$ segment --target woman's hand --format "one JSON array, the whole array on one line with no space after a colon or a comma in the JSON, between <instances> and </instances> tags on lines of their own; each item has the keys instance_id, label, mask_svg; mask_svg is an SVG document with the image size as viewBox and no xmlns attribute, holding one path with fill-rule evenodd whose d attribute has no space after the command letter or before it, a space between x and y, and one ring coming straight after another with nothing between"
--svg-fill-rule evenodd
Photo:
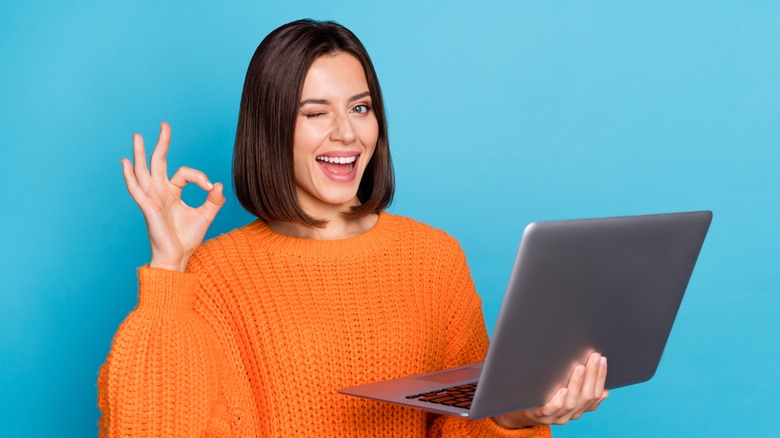
<instances>
[{"instance_id":1,"label":"woman's hand","mask_svg":"<svg viewBox=\"0 0 780 438\"><path fill-rule=\"evenodd\" d=\"M505 428L514 429L537 425L564 424L571 420L578 419L583 413L597 409L600 403L608 396L608 392L604 388L607 371L606 358L597 353L592 353L585 365L580 364L575 367L571 375L567 387L559 389L544 406L523 410L501 415L493 418L496 423Z\"/></svg>"},{"instance_id":2,"label":"woman's hand","mask_svg":"<svg viewBox=\"0 0 780 438\"><path fill-rule=\"evenodd\" d=\"M148 170L146 163L146 154L142 137L138 134L133 134L134 152L133 164L126 158L122 158L123 174L128 191L143 213L147 226L152 252L150 266L183 272L190 257L205 236L207 230L225 201L221 183L211 184L204 173L194 169L185 167L180 167L169 181L167 174L166 159L170 141L170 129L169 124L162 122L157 144L152 154ZM190 207L181 200L182 188L191 181L209 193L203 204L196 208Z\"/></svg>"}]
</instances>

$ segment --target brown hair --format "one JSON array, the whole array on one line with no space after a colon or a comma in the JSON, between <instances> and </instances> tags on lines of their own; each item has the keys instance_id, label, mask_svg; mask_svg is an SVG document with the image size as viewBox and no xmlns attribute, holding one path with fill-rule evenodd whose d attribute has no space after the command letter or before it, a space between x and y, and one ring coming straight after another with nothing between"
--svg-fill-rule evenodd
<instances>
[{"instance_id":1,"label":"brown hair","mask_svg":"<svg viewBox=\"0 0 780 438\"><path fill-rule=\"evenodd\" d=\"M350 31L337 23L328 21L299 20L284 25L271 32L258 46L248 67L241 100L233 159L233 183L237 198L246 210L262 219L296 223L312 227L323 227L326 220L311 217L302 210L297 198L293 162L293 144L295 124L304 81L311 64L320 56L342 52L350 54L360 61L364 70L378 126L378 136L375 150L360 182L357 194L361 204L345 214L352 217L360 217L383 210L391 204L394 191L394 176L388 141L387 127L381 91L377 76L369 56L359 39Z\"/></svg>"}]
</instances>

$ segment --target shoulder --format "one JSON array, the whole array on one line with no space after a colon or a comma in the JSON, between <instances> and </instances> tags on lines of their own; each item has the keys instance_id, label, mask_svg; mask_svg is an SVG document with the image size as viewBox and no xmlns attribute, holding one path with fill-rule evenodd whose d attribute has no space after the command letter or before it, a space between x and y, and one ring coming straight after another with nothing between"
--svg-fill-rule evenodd
<instances>
[{"instance_id":1,"label":"shoulder","mask_svg":"<svg viewBox=\"0 0 780 438\"><path fill-rule=\"evenodd\" d=\"M447 257L463 258L463 251L457 240L445 231L408 217L396 215L388 213L383 213L383 219L388 227L392 227L401 243L406 246L410 246L422 251L438 253L443 256Z\"/></svg>"},{"instance_id":2,"label":"shoulder","mask_svg":"<svg viewBox=\"0 0 780 438\"><path fill-rule=\"evenodd\" d=\"M213 251L214 250L232 248L232 247L241 246L247 237L248 231L254 224L248 224L207 240L201 245L200 249Z\"/></svg>"},{"instance_id":3,"label":"shoulder","mask_svg":"<svg viewBox=\"0 0 780 438\"><path fill-rule=\"evenodd\" d=\"M228 232L215 237L211 238L200 245L192 256L190 263L192 265L200 266L209 265L214 263L223 264L227 261L246 253L246 249L249 248L250 232L255 223L252 223L232 230Z\"/></svg>"},{"instance_id":4,"label":"shoulder","mask_svg":"<svg viewBox=\"0 0 780 438\"><path fill-rule=\"evenodd\" d=\"M411 272L417 272L420 278L430 282L446 303L463 297L462 293L467 293L466 301L471 300L474 289L470 271L465 254L457 240L445 231L419 221L406 217L391 215L384 217L393 225L399 240L399 257L403 257L413 265L403 265ZM442 309L449 309L450 305L445 305Z\"/></svg>"},{"instance_id":5,"label":"shoulder","mask_svg":"<svg viewBox=\"0 0 780 438\"><path fill-rule=\"evenodd\" d=\"M410 237L414 237L433 240L443 244L457 244L457 241L445 231L434 227L425 223L412 218L383 212L382 220L386 223L385 225L394 229L404 236Z\"/></svg>"}]
</instances>

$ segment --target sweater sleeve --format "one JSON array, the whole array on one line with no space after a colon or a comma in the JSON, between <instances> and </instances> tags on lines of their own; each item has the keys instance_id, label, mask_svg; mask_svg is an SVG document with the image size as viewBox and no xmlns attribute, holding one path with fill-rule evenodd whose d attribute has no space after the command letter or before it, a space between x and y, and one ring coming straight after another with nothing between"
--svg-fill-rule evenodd
<instances>
[{"instance_id":1,"label":"sweater sleeve","mask_svg":"<svg viewBox=\"0 0 780 438\"><path fill-rule=\"evenodd\" d=\"M230 418L220 376L222 358L213 331L194 310L193 303L198 286L198 274L174 272L145 267L139 270L139 300L137 308L129 314L116 333L107 360L101 368L98 383L98 402L102 415L99 421L100 437L175 437L230 436Z\"/></svg>"},{"instance_id":2,"label":"sweater sleeve","mask_svg":"<svg viewBox=\"0 0 780 438\"><path fill-rule=\"evenodd\" d=\"M453 295L447 318L445 361L445 368L459 366L484 360L489 342L483 317L480 298L477 294L462 250L458 246L454 252L456 260L452 265L454 270L449 288ZM452 416L443 416L431 414L429 433L429 437L453 438L482 438L495 437L518 438L532 438L551 437L550 427L542 426L513 430L506 429L498 425L490 418L479 420L470 420Z\"/></svg>"}]
</instances>

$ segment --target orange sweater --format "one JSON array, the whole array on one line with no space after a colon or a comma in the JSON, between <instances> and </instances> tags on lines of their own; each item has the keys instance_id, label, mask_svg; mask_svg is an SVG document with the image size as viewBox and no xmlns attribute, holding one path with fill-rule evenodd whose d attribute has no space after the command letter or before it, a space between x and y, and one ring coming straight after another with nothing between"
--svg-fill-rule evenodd
<instances>
[{"instance_id":1,"label":"orange sweater","mask_svg":"<svg viewBox=\"0 0 780 438\"><path fill-rule=\"evenodd\" d=\"M471 421L338 394L339 388L445 368L483 360L488 343L479 301L463 254L456 241L443 232L406 218L383 213L375 227L360 236L336 241L320 241L287 237L273 232L261 220L202 244L189 263L187 274L145 267L139 270L139 304L120 327L99 378L100 436L213 437L434 437L549 437L549 427L506 431L490 420Z\"/></svg>"}]
</instances>

